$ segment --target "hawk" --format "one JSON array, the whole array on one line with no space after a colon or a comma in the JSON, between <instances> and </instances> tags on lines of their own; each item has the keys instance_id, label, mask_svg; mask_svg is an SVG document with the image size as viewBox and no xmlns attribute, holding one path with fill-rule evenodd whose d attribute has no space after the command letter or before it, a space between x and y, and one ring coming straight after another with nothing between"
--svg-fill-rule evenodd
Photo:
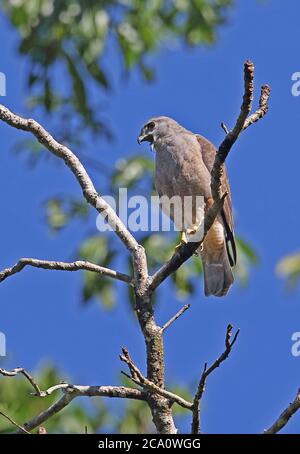
<instances>
[{"instance_id":1,"label":"hawk","mask_svg":"<svg viewBox=\"0 0 300 454\"><path fill-rule=\"evenodd\" d=\"M175 225L180 223L174 216L174 206L170 208L164 201L166 197L171 199L176 195L182 202L186 196L192 198L192 214L187 222L186 213L181 213L181 243L187 243L197 231L203 219L204 211L199 209L195 201L197 196L203 196L206 209L212 202L212 198L210 185L211 179L211 172L215 158L216 150L212 143L205 138L188 130L169 117L161 116L150 119L142 128L138 139L139 143L146 141L150 143L156 153L155 162L155 186L160 198L163 211L174 221ZM225 296L234 280L231 267L236 264L236 248L234 236L234 225L232 211L232 202L228 178L224 167L222 178L222 191L228 193L222 210L214 222L197 252L202 261L204 274L204 285L205 295Z\"/></svg>"}]
</instances>

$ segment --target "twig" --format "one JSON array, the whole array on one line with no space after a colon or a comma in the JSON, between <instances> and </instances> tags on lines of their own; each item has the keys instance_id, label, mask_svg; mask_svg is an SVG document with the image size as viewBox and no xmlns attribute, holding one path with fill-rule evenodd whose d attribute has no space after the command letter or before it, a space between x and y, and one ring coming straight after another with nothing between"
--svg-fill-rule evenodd
<instances>
[{"instance_id":1,"label":"twig","mask_svg":"<svg viewBox=\"0 0 300 454\"><path fill-rule=\"evenodd\" d=\"M132 381L140 386L158 394L167 399L172 403L176 402L178 404L184 408L192 410L193 404L187 401L176 394L173 393L161 388L146 378L137 367L133 362L131 358L127 349L122 347L122 355L120 355L120 359L127 364L131 372L131 376L123 372L123 374L132 380Z\"/></svg>"},{"instance_id":2,"label":"twig","mask_svg":"<svg viewBox=\"0 0 300 454\"><path fill-rule=\"evenodd\" d=\"M282 412L277 420L267 429L262 433L266 434L275 434L281 430L288 422L293 415L299 410L300 406L300 389L299 389L295 398L293 402L291 402L287 408Z\"/></svg>"},{"instance_id":3,"label":"twig","mask_svg":"<svg viewBox=\"0 0 300 454\"><path fill-rule=\"evenodd\" d=\"M253 114L248 117L243 128L244 130L254 123L261 119L268 111L268 103L270 95L271 90L269 85L263 85L261 88L261 93L259 103L259 109L256 110Z\"/></svg>"},{"instance_id":4,"label":"twig","mask_svg":"<svg viewBox=\"0 0 300 454\"><path fill-rule=\"evenodd\" d=\"M23 427L16 422L10 417L4 413L5 412L0 411L0 415L1 415L5 418L12 424L16 427L21 431L22 431L22 433L30 434L31 436L30 432L29 432Z\"/></svg>"},{"instance_id":5,"label":"twig","mask_svg":"<svg viewBox=\"0 0 300 454\"><path fill-rule=\"evenodd\" d=\"M254 64L250 61L246 61L244 65L244 94L239 116L233 129L229 131L220 146L216 155L211 175L211 188L212 196L215 202L221 198L221 180L223 169L223 165L233 145L236 141L243 129L249 113L250 113L254 94Z\"/></svg>"},{"instance_id":6,"label":"twig","mask_svg":"<svg viewBox=\"0 0 300 454\"><path fill-rule=\"evenodd\" d=\"M0 368L0 374L7 377L13 377L17 375L18 374L22 374L30 383L35 390L38 395L40 395L41 391L38 385L35 381L33 377L23 368L16 368L12 370L7 370Z\"/></svg>"},{"instance_id":7,"label":"twig","mask_svg":"<svg viewBox=\"0 0 300 454\"><path fill-rule=\"evenodd\" d=\"M71 271L84 270L93 272L110 277L114 279L122 281L127 283L131 283L132 279L126 274L85 261L77 261L69 263L66 262L56 261L41 260L32 258L21 258L15 265L10 268L5 269L0 272L0 282L4 281L7 278L21 271L24 267L29 266L50 270Z\"/></svg>"},{"instance_id":8,"label":"twig","mask_svg":"<svg viewBox=\"0 0 300 454\"><path fill-rule=\"evenodd\" d=\"M227 328L225 340L225 350L209 368L207 368L207 363L205 363L204 367L199 383L193 402L193 412L192 429L191 433L198 434L200 429L200 402L203 394L205 390L205 386L207 377L218 367L219 367L221 363L227 359L236 341L240 331L239 328L236 332L233 338L232 342L230 342L233 327L230 323Z\"/></svg>"},{"instance_id":9,"label":"twig","mask_svg":"<svg viewBox=\"0 0 300 454\"><path fill-rule=\"evenodd\" d=\"M230 132L229 131L227 127L223 121L221 124L221 127L224 131L226 135Z\"/></svg>"},{"instance_id":10,"label":"twig","mask_svg":"<svg viewBox=\"0 0 300 454\"><path fill-rule=\"evenodd\" d=\"M162 326L161 331L162 332L163 332L173 323L187 310L190 308L190 304L186 304L167 322Z\"/></svg>"}]
</instances>

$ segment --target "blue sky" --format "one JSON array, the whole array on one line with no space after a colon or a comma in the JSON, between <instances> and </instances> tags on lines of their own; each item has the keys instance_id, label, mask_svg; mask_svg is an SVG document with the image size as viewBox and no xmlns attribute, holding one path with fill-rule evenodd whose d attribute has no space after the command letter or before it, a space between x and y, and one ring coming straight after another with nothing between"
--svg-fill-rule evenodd
<instances>
[{"instance_id":1,"label":"blue sky","mask_svg":"<svg viewBox=\"0 0 300 454\"><path fill-rule=\"evenodd\" d=\"M90 143L91 150L104 162L113 164L115 160L140 152L149 155L148 147L137 148L136 137L144 120L154 115L170 115L189 129L207 136L217 145L222 139L221 120L229 126L233 124L241 102L243 61L250 57L256 64L256 95L262 83L268 82L273 89L268 116L244 133L234 148L227 162L234 201L237 232L250 241L260 255L260 265L252 270L249 285L244 289L235 285L228 297L221 299L205 299L202 291L190 301L192 308L165 334L167 382L195 385L205 361L212 362L223 349L226 326L230 322L242 331L231 358L209 378L203 403L202 430L207 433L262 432L293 398L299 386L300 359L291 355L291 333L300 330L300 305L299 290L292 294L286 292L282 281L276 276L275 265L281 257L300 248L298 201L300 155L299 150L299 129L300 99L291 95L291 74L300 70L298 29L299 25L300 5L296 0L256 2L248 0L238 3L231 13L229 23L220 30L218 43L211 49L163 49L153 61L158 72L155 84L145 85L136 72L126 83L119 81L108 103L106 114L118 138L114 144ZM135 320L124 301L124 286L119 286L119 303L113 311L105 311L95 303L82 307L79 296L82 278L80 273L63 273L28 269L0 284L0 330L6 334L9 355L5 367L23 366L31 370L43 361L51 360L80 384L118 384L121 366L118 357L120 346L126 345L142 368L144 363L144 343ZM11 146L25 135L1 124L0 183L1 204L0 269L10 266L23 256L62 260L69 260L84 234L81 224L75 224L54 238L50 236L44 222L43 203L53 193L67 192L76 195L81 193L66 167L46 161L30 171L23 156L11 154ZM0 17L0 36L2 43L0 69L7 77L7 96L0 101L20 113L24 110L26 64L16 53L17 39L15 32ZM162 290L158 310L158 320L163 323L182 306L166 283ZM300 414L294 417L283 432L290 433L299 431ZM93 173L97 186L101 188L101 175ZM181 430L188 430L188 424L183 424ZM40 115L38 121L47 120Z\"/></svg>"}]
</instances>

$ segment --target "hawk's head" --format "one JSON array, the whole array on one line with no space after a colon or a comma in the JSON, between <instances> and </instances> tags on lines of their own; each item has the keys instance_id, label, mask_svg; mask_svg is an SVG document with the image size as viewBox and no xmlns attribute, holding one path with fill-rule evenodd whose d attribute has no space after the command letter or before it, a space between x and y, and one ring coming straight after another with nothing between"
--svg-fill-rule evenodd
<instances>
[{"instance_id":1,"label":"hawk's head","mask_svg":"<svg viewBox=\"0 0 300 454\"><path fill-rule=\"evenodd\" d=\"M171 134L175 132L181 127L176 121L171 118L164 116L156 117L150 119L142 128L140 134L138 138L138 142L139 144L145 141L151 142L150 143L155 145L156 140L166 137Z\"/></svg>"}]
</instances>

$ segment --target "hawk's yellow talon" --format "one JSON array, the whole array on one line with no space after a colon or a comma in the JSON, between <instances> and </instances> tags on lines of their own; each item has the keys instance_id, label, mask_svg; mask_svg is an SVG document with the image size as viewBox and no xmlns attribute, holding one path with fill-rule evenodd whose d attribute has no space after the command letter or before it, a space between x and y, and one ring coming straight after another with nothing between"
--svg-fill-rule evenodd
<instances>
[{"instance_id":1,"label":"hawk's yellow talon","mask_svg":"<svg viewBox=\"0 0 300 454\"><path fill-rule=\"evenodd\" d=\"M192 235L196 233L198 229L199 225L193 225L193 227L186 230L186 234L188 235Z\"/></svg>"},{"instance_id":2,"label":"hawk's yellow talon","mask_svg":"<svg viewBox=\"0 0 300 454\"><path fill-rule=\"evenodd\" d=\"M175 251L176 251L183 245L188 243L188 241L187 236L185 231L183 232L181 232L180 241L180 243L179 244L175 246Z\"/></svg>"}]
</instances>

